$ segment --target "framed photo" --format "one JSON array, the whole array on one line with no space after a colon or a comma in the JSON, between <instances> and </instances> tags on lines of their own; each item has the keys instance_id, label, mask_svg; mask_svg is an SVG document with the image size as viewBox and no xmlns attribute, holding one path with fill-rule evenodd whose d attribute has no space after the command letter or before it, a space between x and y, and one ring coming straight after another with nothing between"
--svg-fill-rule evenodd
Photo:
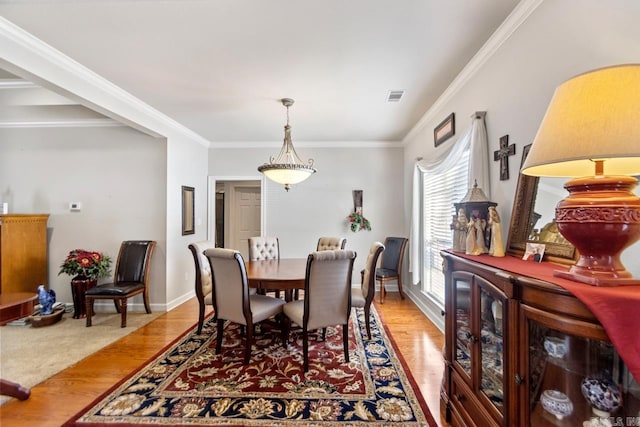
<instances>
[{"instance_id":1,"label":"framed photo","mask_svg":"<svg viewBox=\"0 0 640 427\"><path fill-rule=\"evenodd\" d=\"M522 259L526 261L528 260L536 262L542 262L544 254L545 248L545 244L535 243L531 243L527 242L526 245L526 249Z\"/></svg>"},{"instance_id":2,"label":"framed photo","mask_svg":"<svg viewBox=\"0 0 640 427\"><path fill-rule=\"evenodd\" d=\"M194 187L182 186L182 235L189 235L195 233L194 220L194 195L195 191Z\"/></svg>"},{"instance_id":3,"label":"framed photo","mask_svg":"<svg viewBox=\"0 0 640 427\"><path fill-rule=\"evenodd\" d=\"M443 120L434 130L434 143L436 147L438 146L455 134L455 116L452 112L448 117Z\"/></svg>"}]
</instances>

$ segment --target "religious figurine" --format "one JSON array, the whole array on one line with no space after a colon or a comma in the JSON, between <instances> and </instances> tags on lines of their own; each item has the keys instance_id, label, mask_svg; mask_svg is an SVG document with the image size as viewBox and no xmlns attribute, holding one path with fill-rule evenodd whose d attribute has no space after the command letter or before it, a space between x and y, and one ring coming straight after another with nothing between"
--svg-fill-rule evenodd
<instances>
[{"instance_id":1,"label":"religious figurine","mask_svg":"<svg viewBox=\"0 0 640 427\"><path fill-rule=\"evenodd\" d=\"M502 234L499 215L495 207L491 206L489 209L489 219L488 221L490 229L490 242L489 255L497 257L501 257L505 256L503 244Z\"/></svg>"},{"instance_id":2,"label":"religious figurine","mask_svg":"<svg viewBox=\"0 0 640 427\"><path fill-rule=\"evenodd\" d=\"M456 252L466 252L466 248L467 232L468 221L465 213L463 208L460 208L457 217L455 215L452 223L453 235L453 250Z\"/></svg>"},{"instance_id":3,"label":"religious figurine","mask_svg":"<svg viewBox=\"0 0 640 427\"><path fill-rule=\"evenodd\" d=\"M474 219L472 216L468 221L467 230L467 234L465 244L465 253L469 255L474 254L476 246L475 223Z\"/></svg>"},{"instance_id":4,"label":"religious figurine","mask_svg":"<svg viewBox=\"0 0 640 427\"><path fill-rule=\"evenodd\" d=\"M484 238L482 234L481 236L482 241L481 246L478 241L478 229L482 226L477 224L482 222L480 219L472 216L468 221L466 242L465 249L465 253L471 255L479 255L483 253L482 248L484 245Z\"/></svg>"},{"instance_id":5,"label":"religious figurine","mask_svg":"<svg viewBox=\"0 0 640 427\"><path fill-rule=\"evenodd\" d=\"M488 251L485 239L485 232L487 224L485 219L478 217L475 221L476 242L477 250L478 254L483 254L488 252Z\"/></svg>"}]
</instances>

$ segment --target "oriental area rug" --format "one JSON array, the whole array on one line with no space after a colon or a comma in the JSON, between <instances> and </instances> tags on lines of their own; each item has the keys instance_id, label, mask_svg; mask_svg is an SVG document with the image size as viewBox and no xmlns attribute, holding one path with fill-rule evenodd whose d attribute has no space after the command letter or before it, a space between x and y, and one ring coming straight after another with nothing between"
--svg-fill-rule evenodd
<instances>
[{"instance_id":1,"label":"oriental area rug","mask_svg":"<svg viewBox=\"0 0 640 427\"><path fill-rule=\"evenodd\" d=\"M323 342L315 332L309 334L309 372L303 373L302 338L300 329L292 329L287 350L283 347L279 331L264 327L256 331L250 365L243 365L244 343L241 328L235 324L225 324L222 355L215 352L216 332L215 321L208 319L200 335L194 327L148 362L67 422L64 426L138 426L153 425L176 426L373 426L437 426L419 391L373 306L372 339L367 339L363 309L352 309L349 334L350 363L345 362L341 326L328 328Z\"/></svg>"}]
</instances>

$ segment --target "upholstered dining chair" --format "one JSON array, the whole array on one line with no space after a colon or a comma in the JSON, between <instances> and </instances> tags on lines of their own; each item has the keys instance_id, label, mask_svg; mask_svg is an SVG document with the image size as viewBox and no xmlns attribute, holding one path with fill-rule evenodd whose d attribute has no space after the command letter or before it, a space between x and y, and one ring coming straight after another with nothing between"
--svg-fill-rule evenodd
<instances>
[{"instance_id":1,"label":"upholstered dining chair","mask_svg":"<svg viewBox=\"0 0 640 427\"><path fill-rule=\"evenodd\" d=\"M376 279L380 284L380 303L384 303L385 291L385 283L389 281L397 281L399 292L402 299L404 299L402 284L402 268L404 255L408 239L401 237L387 237L384 242L385 250L382 256L380 268L376 268Z\"/></svg>"},{"instance_id":2,"label":"upholstered dining chair","mask_svg":"<svg viewBox=\"0 0 640 427\"><path fill-rule=\"evenodd\" d=\"M253 340L253 326L263 321L281 314L285 300L265 295L250 294L244 260L240 252L232 249L212 248L203 252L209 261L212 273L213 283L213 300L214 308L217 318L217 334L216 353L221 353L225 321L234 322L244 326L245 332L245 350L244 365L248 364L251 356L251 348ZM285 340L284 328L281 328L283 341Z\"/></svg>"},{"instance_id":3,"label":"upholstered dining chair","mask_svg":"<svg viewBox=\"0 0 640 427\"><path fill-rule=\"evenodd\" d=\"M351 276L356 253L350 250L327 250L314 252L308 255L305 279L305 288L304 299L286 303L282 309L285 315L284 324L285 336L288 336L292 322L302 327L303 343L303 364L305 373L309 370L309 331L323 329L323 338L327 326L342 325L345 360L349 362L348 337L348 325L351 308ZM285 339L285 349L288 344Z\"/></svg>"},{"instance_id":4,"label":"upholstered dining chair","mask_svg":"<svg viewBox=\"0 0 640 427\"><path fill-rule=\"evenodd\" d=\"M249 258L251 261L260 260L280 259L279 246L279 239L276 237L266 237L258 236L256 237L249 237L248 241L249 251Z\"/></svg>"},{"instance_id":5,"label":"upholstered dining chair","mask_svg":"<svg viewBox=\"0 0 640 427\"><path fill-rule=\"evenodd\" d=\"M121 313L121 328L126 327L127 313L127 300L135 295L142 294L146 313L151 313L148 288L151 258L157 241L149 241L131 240L122 242L120 248L116 263L113 283L102 284L89 289L85 292L86 322L87 327L91 327L94 301L98 299L113 299L117 312Z\"/></svg>"},{"instance_id":6,"label":"upholstered dining chair","mask_svg":"<svg viewBox=\"0 0 640 427\"><path fill-rule=\"evenodd\" d=\"M276 237L265 236L267 237L258 236L256 237L250 237L248 240L249 257L250 261L265 260L276 260L280 259L279 244L279 239ZM280 296L280 291L275 289L269 289L265 290L261 290L260 293L273 292L278 299Z\"/></svg>"},{"instance_id":7,"label":"upholstered dining chair","mask_svg":"<svg viewBox=\"0 0 640 427\"><path fill-rule=\"evenodd\" d=\"M333 250L340 249L344 249L346 244L346 238L340 237L320 237L318 241L316 251Z\"/></svg>"},{"instance_id":8,"label":"upholstered dining chair","mask_svg":"<svg viewBox=\"0 0 640 427\"><path fill-rule=\"evenodd\" d=\"M204 250L215 248L215 241L201 241L189 244L188 247L193 256L195 268L195 292L199 308L197 333L200 334L203 326L206 306L213 306L213 289L212 276L210 264L207 258L204 254ZM215 321L215 312L214 319Z\"/></svg>"},{"instance_id":9,"label":"upholstered dining chair","mask_svg":"<svg viewBox=\"0 0 640 427\"><path fill-rule=\"evenodd\" d=\"M365 265L365 268L362 272L362 279L361 288L351 288L351 303L352 307L357 307L364 308L367 334L369 341L371 338L371 330L370 325L371 321L370 314L370 310L375 294L375 273L378 260L380 256L385 249L384 245L380 242L374 242L371 246Z\"/></svg>"}]
</instances>

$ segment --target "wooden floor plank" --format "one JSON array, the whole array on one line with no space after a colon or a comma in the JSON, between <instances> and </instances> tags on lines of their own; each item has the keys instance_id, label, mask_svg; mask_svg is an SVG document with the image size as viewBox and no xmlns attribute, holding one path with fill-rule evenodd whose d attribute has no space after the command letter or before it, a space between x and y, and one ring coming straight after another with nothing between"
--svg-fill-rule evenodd
<instances>
[{"instance_id":1,"label":"wooden floor plank","mask_svg":"<svg viewBox=\"0 0 640 427\"><path fill-rule=\"evenodd\" d=\"M42 427L58 427L131 372L143 364L164 347L174 341L178 336L197 322L197 302L194 298L100 351L88 357L31 389L31 397L25 401L11 400L0 407L0 424L4 427L31 425ZM402 300L397 293L387 293L384 304L376 306L392 335L420 389L434 417L444 426L448 425L441 418L439 412L439 393L443 370L442 350L444 342L443 335L419 310L409 299Z\"/></svg>"}]
</instances>

